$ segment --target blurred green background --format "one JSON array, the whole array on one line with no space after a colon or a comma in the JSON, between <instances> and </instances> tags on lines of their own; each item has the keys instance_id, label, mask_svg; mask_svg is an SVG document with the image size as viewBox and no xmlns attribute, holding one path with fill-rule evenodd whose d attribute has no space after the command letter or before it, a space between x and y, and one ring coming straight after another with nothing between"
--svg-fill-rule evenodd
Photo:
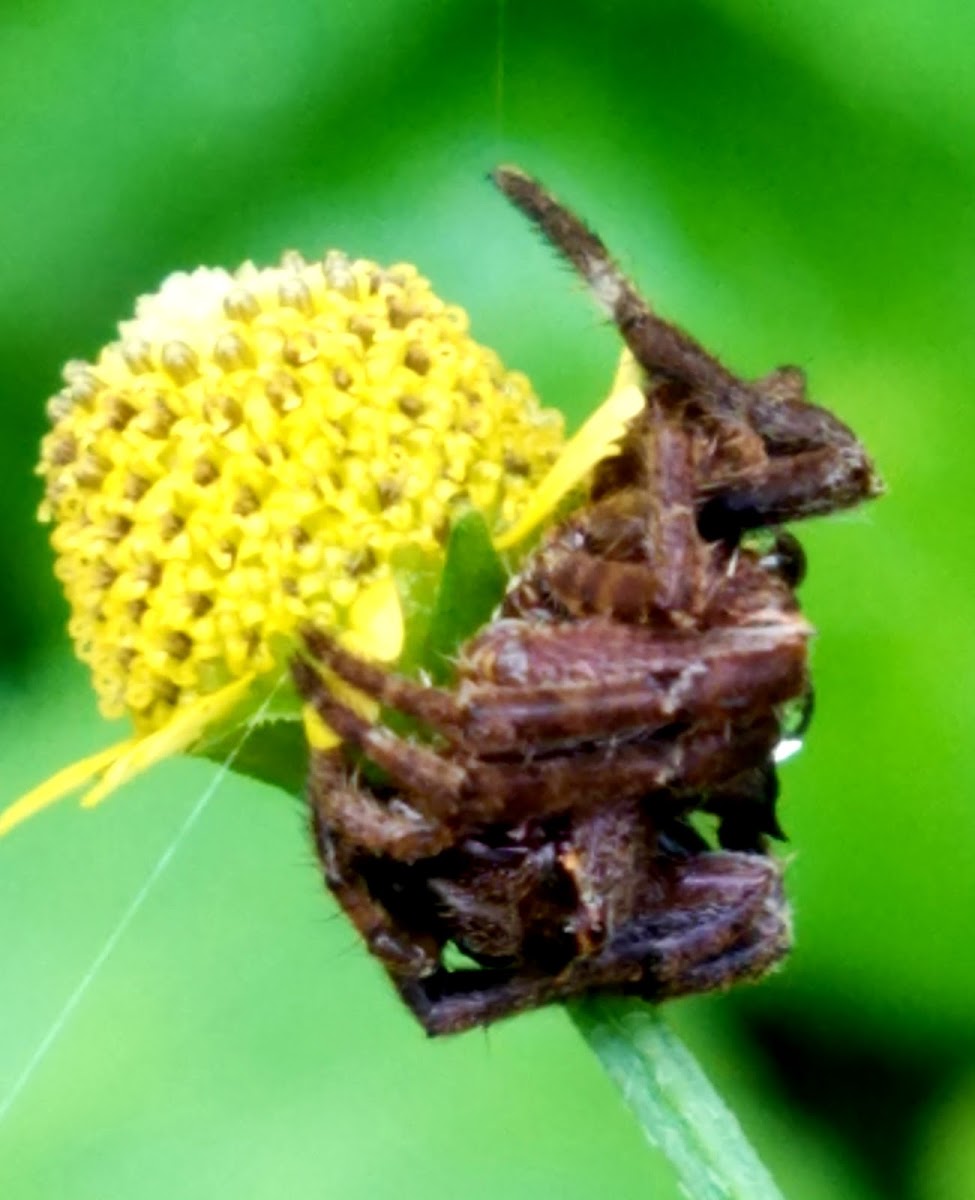
<instances>
[{"instance_id":1,"label":"blurred green background","mask_svg":"<svg viewBox=\"0 0 975 1200\"><path fill-rule=\"evenodd\" d=\"M787 969L756 990L674 1006L671 1017L732 1103L790 1199L970 1200L975 1193L975 768L968 746L973 706L971 503L975 302L975 7L951 0L591 2L368 0L358 3L165 0L141 7L114 0L8 0L0 17L0 291L2 543L0 729L4 802L58 767L121 735L98 721L85 675L71 657L30 469L62 361L94 354L135 299L173 269L336 247L383 261L411 259L472 316L474 331L575 420L601 395L618 346L582 290L484 180L492 163L511 159L537 174L595 225L655 302L745 374L793 361L808 368L814 395L851 423L877 456L891 494L866 512L809 525L806 606L816 626L817 717L804 751L782 771L798 943ZM425 1043L320 887L298 803L234 778L223 786L0 1126L0 1194L7 1200L244 1197L677 1197L675 1184L557 1009L450 1041ZM66 804L0 843L0 1103L214 770L184 761L158 770L91 815Z\"/></svg>"}]
</instances>

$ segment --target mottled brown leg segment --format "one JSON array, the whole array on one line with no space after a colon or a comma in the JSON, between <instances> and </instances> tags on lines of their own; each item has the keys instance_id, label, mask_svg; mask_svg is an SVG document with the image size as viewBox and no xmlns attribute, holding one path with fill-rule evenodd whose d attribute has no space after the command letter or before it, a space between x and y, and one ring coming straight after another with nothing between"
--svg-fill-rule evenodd
<instances>
[{"instance_id":1,"label":"mottled brown leg segment","mask_svg":"<svg viewBox=\"0 0 975 1200\"><path fill-rule=\"evenodd\" d=\"M313 706L320 717L339 737L365 754L377 765L389 771L399 781L408 780L418 807L426 817L443 819L453 814L466 783L466 772L462 766L445 760L434 751L398 737L386 728L373 724L339 701L329 692L323 680L308 663L297 659L291 666L298 690Z\"/></svg>"},{"instance_id":2,"label":"mottled brown leg segment","mask_svg":"<svg viewBox=\"0 0 975 1200\"><path fill-rule=\"evenodd\" d=\"M540 555L536 569L547 589L571 615L608 614L624 622L643 623L652 619L686 625L694 614L701 553L696 533L695 483L692 441L681 428L661 419L652 438L641 438L638 451L644 459L640 473L648 490L639 517L639 540L633 536L634 513L628 496L610 496L600 504L592 518L587 514L585 548L572 546L572 532ZM618 504L618 535L613 537L614 507ZM593 519L597 523L598 535L589 533Z\"/></svg>"},{"instance_id":3,"label":"mottled brown leg segment","mask_svg":"<svg viewBox=\"0 0 975 1200\"><path fill-rule=\"evenodd\" d=\"M360 717L321 688L314 692L305 691L323 720L351 745L363 752L389 775L423 817L445 823L455 837L502 818L511 821L592 806L608 794L623 798L675 785L691 790L719 768L724 776L736 774L765 759L778 738L778 722L770 716L743 728L725 724L713 729L697 728L673 740L641 740L609 750L604 746L573 748L571 754L514 762L486 761L477 758L446 760L431 749L408 742Z\"/></svg>"},{"instance_id":4,"label":"mottled brown leg segment","mask_svg":"<svg viewBox=\"0 0 975 1200\"><path fill-rule=\"evenodd\" d=\"M538 564L544 575L546 589L557 601L567 615L579 617L607 612L621 621L632 623L646 623L653 615L661 612L657 596L660 585L659 571L649 562L616 562L584 550L564 551L560 550Z\"/></svg>"},{"instance_id":5,"label":"mottled brown leg segment","mask_svg":"<svg viewBox=\"0 0 975 1200\"><path fill-rule=\"evenodd\" d=\"M616 325L637 361L652 375L672 378L704 391L718 393L733 387L738 381L692 337L654 314L613 260L603 242L580 220L561 205L534 180L513 167L501 167L494 174L495 182L505 195L542 231L553 247L567 259L588 284L596 298Z\"/></svg>"},{"instance_id":6,"label":"mottled brown leg segment","mask_svg":"<svg viewBox=\"0 0 975 1200\"><path fill-rule=\"evenodd\" d=\"M723 726L716 729L694 729L672 741L651 739L608 750L604 747L573 749L571 754L520 763L478 763L470 768L471 795L463 810L472 820L460 826L461 830L475 826L478 810L490 818L497 814L497 796L502 790L504 819L514 821L566 811L584 812L606 801L606 796L622 799L668 788L691 794L718 768L730 775L763 761L778 741L778 723L772 718L744 727Z\"/></svg>"},{"instance_id":7,"label":"mottled brown leg segment","mask_svg":"<svg viewBox=\"0 0 975 1200\"><path fill-rule=\"evenodd\" d=\"M763 527L805 517L825 514L853 506L881 493L882 487L868 458L855 448L839 451L832 446L771 459L760 477L743 481L716 481L705 490L715 493L702 504L699 520L702 535L716 539L746 529Z\"/></svg>"},{"instance_id":8,"label":"mottled brown leg segment","mask_svg":"<svg viewBox=\"0 0 975 1200\"><path fill-rule=\"evenodd\" d=\"M674 864L664 903L619 928L599 952L577 958L558 975L543 975L498 969L440 972L400 985L401 996L431 1035L456 1032L544 1004L594 990L630 991L657 1000L718 988L759 976L788 951L791 933L778 865L757 855L705 854Z\"/></svg>"},{"instance_id":9,"label":"mottled brown leg segment","mask_svg":"<svg viewBox=\"0 0 975 1200\"><path fill-rule=\"evenodd\" d=\"M661 420L648 447L649 458L648 487L656 502L651 506L647 532L647 557L656 565L658 580L653 598L656 609L674 623L690 624L698 609L701 547L697 536L696 521L693 443L687 432L670 420Z\"/></svg>"},{"instance_id":10,"label":"mottled brown leg segment","mask_svg":"<svg viewBox=\"0 0 975 1200\"><path fill-rule=\"evenodd\" d=\"M356 852L336 828L330 801L350 788L345 765L337 754L319 752L313 755L310 788L312 833L328 887L371 951L384 965L396 982L408 977L419 978L436 970L439 965L439 945L432 939L400 925L372 895L356 863Z\"/></svg>"},{"instance_id":11,"label":"mottled brown leg segment","mask_svg":"<svg viewBox=\"0 0 975 1200\"><path fill-rule=\"evenodd\" d=\"M683 645L636 632L625 665L627 672L613 678L611 687L597 669L604 652L598 632L577 623L548 627L541 636L550 641L549 653L564 659L575 672L586 653L594 659L592 679L547 683L480 683L454 694L416 684L354 656L322 633L308 638L309 650L340 678L381 703L414 717L448 738L455 746L476 749L482 759L518 750L531 740L533 750L543 751L547 744L629 732L647 735L668 724L709 713L714 721L734 715L744 689L770 707L802 693L806 686L805 646L808 629L798 617L794 622L747 631L717 630L699 639L691 662ZM325 683L306 663L295 673L299 688L342 737L354 735L364 752L369 752L365 723L329 695ZM443 758L415 746L410 752L434 772ZM378 727L372 736L380 753L387 756L390 734ZM511 645L516 631L505 628L506 645ZM480 651L490 656L490 646L484 641ZM526 645L534 631L525 628Z\"/></svg>"},{"instance_id":12,"label":"mottled brown leg segment","mask_svg":"<svg viewBox=\"0 0 975 1200\"><path fill-rule=\"evenodd\" d=\"M797 368L785 368L743 393L748 419L764 441L770 457L762 472L742 479L715 477L706 481L700 493L703 504L700 520L704 533L723 536L723 528L740 529L772 525L846 508L883 493L883 485L868 455L851 430L831 413L804 400L804 382Z\"/></svg>"},{"instance_id":13,"label":"mottled brown leg segment","mask_svg":"<svg viewBox=\"0 0 975 1200\"><path fill-rule=\"evenodd\" d=\"M577 911L571 919L571 928L581 947L590 953L601 948L612 931L621 928L638 910L647 879L661 877L653 862L659 851L657 826L647 803L635 799L593 809L584 820L574 822L560 857L561 867L572 881L577 897ZM675 798L670 802L676 811L681 803Z\"/></svg>"},{"instance_id":14,"label":"mottled brown leg segment","mask_svg":"<svg viewBox=\"0 0 975 1200\"><path fill-rule=\"evenodd\" d=\"M448 847L453 839L450 829L442 823L430 821L398 797L386 802L375 795L373 791L359 785L349 776L348 768L326 784L320 780L321 770L313 765L314 804L328 824L348 843L368 847L371 853L385 855L397 861L410 862L435 855Z\"/></svg>"},{"instance_id":15,"label":"mottled brown leg segment","mask_svg":"<svg viewBox=\"0 0 975 1200\"><path fill-rule=\"evenodd\" d=\"M303 632L306 647L313 658L327 667L346 682L388 707L395 708L414 716L432 729L447 736L463 719L462 708L454 692L422 684L393 673L389 669L370 662L344 649L335 638L319 630L307 627Z\"/></svg>"}]
</instances>

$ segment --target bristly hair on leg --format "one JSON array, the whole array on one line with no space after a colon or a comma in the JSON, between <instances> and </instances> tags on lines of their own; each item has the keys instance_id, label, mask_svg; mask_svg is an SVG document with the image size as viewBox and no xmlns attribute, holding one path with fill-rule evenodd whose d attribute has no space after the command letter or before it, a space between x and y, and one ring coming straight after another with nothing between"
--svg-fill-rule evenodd
<instances>
[{"instance_id":1,"label":"bristly hair on leg","mask_svg":"<svg viewBox=\"0 0 975 1200\"><path fill-rule=\"evenodd\" d=\"M535 180L517 168L507 165L496 168L492 175L493 181L509 200L538 227L549 242L573 267L586 282L596 299L619 329L627 346L644 369L653 375L671 378L694 389L717 395L733 394L741 388L740 381L688 334L653 313L630 281L615 262L604 243L586 224L560 203Z\"/></svg>"},{"instance_id":2,"label":"bristly hair on leg","mask_svg":"<svg viewBox=\"0 0 975 1200\"><path fill-rule=\"evenodd\" d=\"M654 400L665 414L679 412L690 394L699 409L710 412L741 438L760 437L767 462L761 482L751 479L747 470L730 475L716 472L709 484L713 496L700 518L709 538L724 538L742 530L846 508L883 493L883 485L861 443L847 426L827 410L806 400L803 372L793 367L780 368L761 380L746 381L733 374L688 334L655 314L613 260L601 239L536 181L515 167L502 165L491 177L504 195L538 227L550 243L577 270L616 325L631 352L647 373Z\"/></svg>"},{"instance_id":3,"label":"bristly hair on leg","mask_svg":"<svg viewBox=\"0 0 975 1200\"><path fill-rule=\"evenodd\" d=\"M808 641L812 634L795 594L803 573L802 552L780 524L849 506L874 494L876 476L862 444L832 414L807 402L800 372L786 367L755 383L732 376L689 337L654 315L588 228L521 171L502 167L495 181L589 283L641 360L647 377L632 380L615 453L594 461L591 493L527 549L496 613L458 647L455 678L439 687L407 677L341 643L333 630L311 628L293 669L297 689L343 744L313 751L309 792L314 833L326 883L421 1024L431 1034L453 1033L557 1000L597 990L658 1000L759 978L787 953L792 933L780 867L767 842L777 835L775 761L789 710L809 707ZM703 811L718 818L713 835L693 828L692 816ZM369 699L368 714L349 703L349 688Z\"/></svg>"}]
</instances>

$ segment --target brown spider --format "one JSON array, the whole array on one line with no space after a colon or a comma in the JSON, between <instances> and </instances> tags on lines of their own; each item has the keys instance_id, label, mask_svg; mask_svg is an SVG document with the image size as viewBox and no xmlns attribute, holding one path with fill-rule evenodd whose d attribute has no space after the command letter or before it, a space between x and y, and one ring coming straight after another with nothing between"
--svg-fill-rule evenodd
<instances>
[{"instance_id":1,"label":"brown spider","mask_svg":"<svg viewBox=\"0 0 975 1200\"><path fill-rule=\"evenodd\" d=\"M529 177L503 167L494 180L583 276L647 374L646 407L625 436L620 453L597 468L588 504L554 529L523 565L495 618L461 649L455 687L446 690L401 677L350 653L321 631L307 632L308 657L293 664L299 689L344 741L343 751L314 754L309 787L313 828L327 883L428 1033L457 1031L593 988L634 993L655 1001L761 976L789 949L790 929L779 864L766 853L765 834L777 835L773 752L780 737L783 705L811 695L807 671L808 626L794 596L804 568L801 548L779 523L848 506L879 493L881 486L860 443L835 417L805 400L802 373L786 367L753 384L737 379L685 333L655 316L614 264L600 240ZM317 667L419 723L431 737L414 742L362 717L334 695ZM718 814L717 851L688 821L694 810ZM354 764L363 758L382 770L388 783L367 782ZM771 526L763 546L741 534Z\"/></svg>"}]
</instances>

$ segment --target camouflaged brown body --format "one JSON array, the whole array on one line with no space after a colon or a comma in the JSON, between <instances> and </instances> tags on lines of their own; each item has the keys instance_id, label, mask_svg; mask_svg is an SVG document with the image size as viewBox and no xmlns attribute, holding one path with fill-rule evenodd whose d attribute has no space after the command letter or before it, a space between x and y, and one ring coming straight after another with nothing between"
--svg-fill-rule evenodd
<instances>
[{"instance_id":1,"label":"camouflaged brown body","mask_svg":"<svg viewBox=\"0 0 975 1200\"><path fill-rule=\"evenodd\" d=\"M780 866L767 852L766 837L778 835L774 754L785 704L810 696L806 652L810 631L794 596L804 565L800 547L777 522L849 505L880 489L865 452L844 424L806 401L801 373L786 367L753 385L737 379L687 335L652 314L591 232L528 177L504 168L497 182L581 272L648 374L644 410L632 423L618 454L597 467L589 502L554 529L526 559L494 620L461 649L453 688L432 688L357 657L320 630L307 633L308 659L294 664L298 687L347 748L315 755L310 790L313 827L327 882L428 1033L452 1032L585 991L608 988L657 1000L759 978L787 952L792 933ZM411 741L364 717L337 696L327 680L336 678L419 725L421 736ZM741 544L744 530L773 526L762 549ZM699 812L718 817L713 842L691 823ZM356 773L362 758L384 773L384 783ZM451 946L476 965L450 966Z\"/></svg>"}]
</instances>

